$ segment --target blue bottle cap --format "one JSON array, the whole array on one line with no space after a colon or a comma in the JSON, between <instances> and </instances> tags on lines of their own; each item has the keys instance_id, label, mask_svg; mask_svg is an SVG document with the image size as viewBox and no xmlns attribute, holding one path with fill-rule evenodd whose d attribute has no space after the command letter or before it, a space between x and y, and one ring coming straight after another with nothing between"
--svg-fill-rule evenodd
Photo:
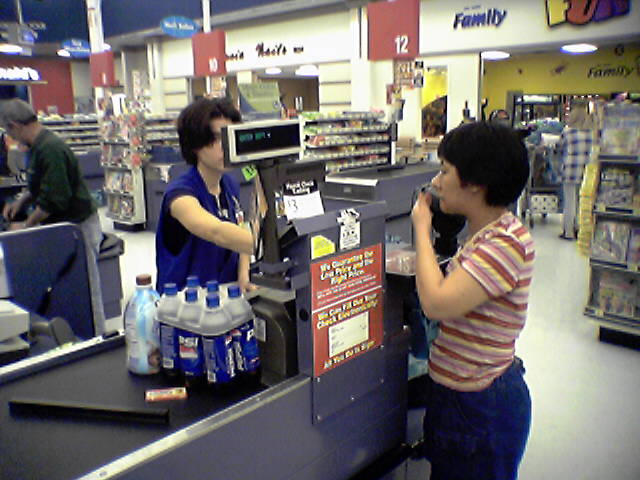
<instances>
[{"instance_id":1,"label":"blue bottle cap","mask_svg":"<svg viewBox=\"0 0 640 480\"><path fill-rule=\"evenodd\" d=\"M198 298L198 290L195 288L187 288L185 291L185 300L190 303L197 302Z\"/></svg>"},{"instance_id":2,"label":"blue bottle cap","mask_svg":"<svg viewBox=\"0 0 640 480\"><path fill-rule=\"evenodd\" d=\"M199 287L199 277L196 275L191 275L193 276L188 276L186 279L186 287L188 288L192 288Z\"/></svg>"},{"instance_id":3,"label":"blue bottle cap","mask_svg":"<svg viewBox=\"0 0 640 480\"><path fill-rule=\"evenodd\" d=\"M241 296L240 286L233 284L235 285L232 285L228 286L228 297L231 298L237 298Z\"/></svg>"},{"instance_id":4,"label":"blue bottle cap","mask_svg":"<svg viewBox=\"0 0 640 480\"><path fill-rule=\"evenodd\" d=\"M177 287L176 283L165 283L164 287L164 291L165 295L170 296L178 295L177 294Z\"/></svg>"},{"instance_id":5,"label":"blue bottle cap","mask_svg":"<svg viewBox=\"0 0 640 480\"><path fill-rule=\"evenodd\" d=\"M220 300L218 294L214 293L209 293L206 297L206 304L208 308L215 308L219 307L220 303Z\"/></svg>"},{"instance_id":6,"label":"blue bottle cap","mask_svg":"<svg viewBox=\"0 0 640 480\"><path fill-rule=\"evenodd\" d=\"M211 280L206 282L206 284L207 292L212 293L217 293L219 290L219 282L216 280Z\"/></svg>"}]
</instances>

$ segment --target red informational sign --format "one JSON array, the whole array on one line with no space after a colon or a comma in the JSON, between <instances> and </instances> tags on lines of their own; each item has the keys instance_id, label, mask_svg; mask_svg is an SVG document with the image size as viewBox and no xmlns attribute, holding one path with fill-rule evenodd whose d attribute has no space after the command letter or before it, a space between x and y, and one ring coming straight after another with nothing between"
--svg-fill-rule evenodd
<instances>
[{"instance_id":1,"label":"red informational sign","mask_svg":"<svg viewBox=\"0 0 640 480\"><path fill-rule=\"evenodd\" d=\"M197 77L226 75L226 39L224 30L214 30L207 33L198 33L192 36L192 45L194 60L194 75Z\"/></svg>"},{"instance_id":2,"label":"red informational sign","mask_svg":"<svg viewBox=\"0 0 640 480\"><path fill-rule=\"evenodd\" d=\"M368 16L369 60L406 59L412 59L419 56L419 32L420 0L396 0L392 2L381 1L368 4L367 8Z\"/></svg>"},{"instance_id":3,"label":"red informational sign","mask_svg":"<svg viewBox=\"0 0 640 480\"><path fill-rule=\"evenodd\" d=\"M384 310L383 273L384 262L381 243L315 262L311 266L312 316L314 351L314 375L318 376L381 345L383 341L383 314Z\"/></svg>"},{"instance_id":4,"label":"red informational sign","mask_svg":"<svg viewBox=\"0 0 640 480\"><path fill-rule=\"evenodd\" d=\"M116 85L114 65L114 57L113 52L110 50L105 52L95 53L90 55L90 67L92 86L95 87L110 87Z\"/></svg>"}]
</instances>

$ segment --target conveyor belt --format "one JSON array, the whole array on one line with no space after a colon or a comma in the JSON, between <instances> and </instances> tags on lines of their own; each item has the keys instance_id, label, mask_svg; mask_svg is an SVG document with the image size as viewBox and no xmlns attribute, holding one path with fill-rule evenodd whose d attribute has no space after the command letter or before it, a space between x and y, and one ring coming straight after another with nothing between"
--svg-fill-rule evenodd
<instances>
[{"instance_id":1,"label":"conveyor belt","mask_svg":"<svg viewBox=\"0 0 640 480\"><path fill-rule=\"evenodd\" d=\"M179 385L179 380L173 381L162 375L145 377L129 374L125 365L125 347L121 346L14 381L0 387L1 416L0 441L0 470L2 479L44 479L51 480L75 478L119 457L161 438L232 405L266 388L259 385L240 384L230 391L223 394L206 389L189 391L189 398L185 401L145 403L144 390ZM152 408L169 408L169 425L164 425L92 419L44 418L10 415L8 401L16 397L114 406L139 409Z\"/></svg>"}]
</instances>

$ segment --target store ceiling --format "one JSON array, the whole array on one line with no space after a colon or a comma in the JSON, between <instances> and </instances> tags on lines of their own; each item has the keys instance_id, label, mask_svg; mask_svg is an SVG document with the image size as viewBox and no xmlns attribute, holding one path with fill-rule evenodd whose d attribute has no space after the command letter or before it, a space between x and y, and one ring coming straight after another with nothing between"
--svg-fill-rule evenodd
<instances>
[{"instance_id":1,"label":"store ceiling","mask_svg":"<svg viewBox=\"0 0 640 480\"><path fill-rule=\"evenodd\" d=\"M202 0L107 0L102 2L103 28L105 39L115 50L144 45L149 38L164 35L159 26L161 19L167 16L180 15L195 19L200 23L202 16ZM23 22L45 28L37 30L38 41L34 50L34 55L54 55L62 41L71 38L79 38L88 40L88 32L85 0L18 0L21 6ZM344 10L369 3L369 0L211 0L212 28L251 23L270 17L293 17L303 15L312 10L325 10L329 11ZM16 22L18 18L15 0L1 0L0 5L0 22Z\"/></svg>"}]
</instances>

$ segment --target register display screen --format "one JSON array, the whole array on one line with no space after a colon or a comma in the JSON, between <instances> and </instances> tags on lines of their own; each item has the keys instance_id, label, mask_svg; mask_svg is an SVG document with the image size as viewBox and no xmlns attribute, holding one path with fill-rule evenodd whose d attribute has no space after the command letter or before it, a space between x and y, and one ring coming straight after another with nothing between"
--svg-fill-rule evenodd
<instances>
[{"instance_id":1,"label":"register display screen","mask_svg":"<svg viewBox=\"0 0 640 480\"><path fill-rule=\"evenodd\" d=\"M281 125L238 130L234 132L236 152L239 155L243 155L260 152L300 146L300 128L298 124L290 124L288 125Z\"/></svg>"}]
</instances>

